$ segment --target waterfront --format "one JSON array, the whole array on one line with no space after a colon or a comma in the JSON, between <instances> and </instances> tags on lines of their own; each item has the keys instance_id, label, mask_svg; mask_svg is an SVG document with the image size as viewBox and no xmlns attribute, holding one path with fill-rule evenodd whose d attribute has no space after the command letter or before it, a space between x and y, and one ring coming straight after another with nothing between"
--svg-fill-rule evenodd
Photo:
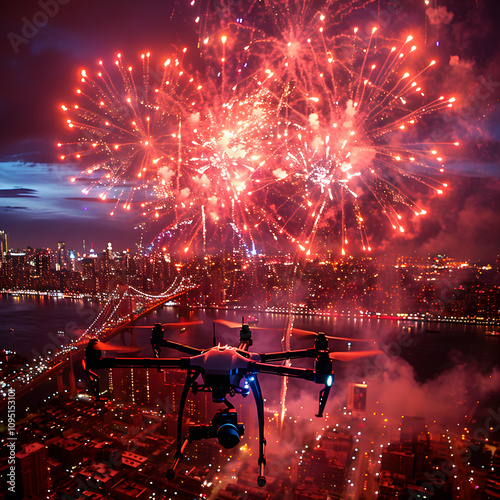
<instances>
[{"instance_id":1,"label":"waterfront","mask_svg":"<svg viewBox=\"0 0 500 500\"><path fill-rule=\"evenodd\" d=\"M74 299L42 295L22 295L0 294L0 340L2 348L15 351L31 360L36 357L54 352L56 348L75 339L91 324L99 310L98 304L87 298Z\"/></svg>"},{"instance_id":2,"label":"waterfront","mask_svg":"<svg viewBox=\"0 0 500 500\"><path fill-rule=\"evenodd\" d=\"M484 335L489 328L484 325L401 321L394 319L372 319L349 317L299 315L294 317L294 327L314 331L324 331L329 335L371 340L376 343L354 343L350 348L346 341L330 341L330 350L370 349L376 346L388 354L373 359L361 360L353 364L336 363L335 368L339 394L345 396L345 384L340 383L348 378L358 381L367 377L373 387L371 395L391 369L400 375L400 386L406 383L409 388L415 385L435 391L440 379L447 380L459 374L461 385L448 392L451 402L459 403L467 411L476 399L473 390L484 391L484 398L474 411L479 414L484 405L494 406L496 399L495 390L480 389L482 378L495 380L496 366L500 365L499 336ZM87 299L67 299L48 297L2 295L0 311L0 339L3 349L15 350L29 359L53 351L59 345L75 339L94 319L98 311L98 304ZM274 329L267 331L254 329L254 350L261 352L282 350L281 334L286 318L285 314L255 311L216 309L183 309L173 306L163 306L138 321L138 325L194 320L204 321L202 325L189 328L183 333L166 331L166 337L200 348L210 347L212 343L213 322L216 318L239 322L243 316L255 316L259 327L265 326ZM217 343L233 345L237 342L238 330L216 325ZM135 338L144 356L150 356L149 330L136 330ZM293 335L292 349L312 347L312 340ZM268 376L268 398L277 399L278 382ZM164 350L162 356L178 356L174 351ZM294 364L301 366L311 362L304 360ZM125 342L130 343L131 337L126 333Z\"/></svg>"},{"instance_id":3,"label":"waterfront","mask_svg":"<svg viewBox=\"0 0 500 500\"><path fill-rule=\"evenodd\" d=\"M491 327L477 324L416 321L339 316L304 315L294 315L294 327L315 332L323 331L332 336L371 340L383 347L396 342L402 331L411 338L403 344L401 354L416 370L420 380L424 381L447 369L460 357L462 362L470 362L481 365L483 370L489 370L500 363L499 336L487 335ZM99 304L89 299L75 299L40 296L18 296L2 294L0 298L0 340L2 348L15 351L31 360L35 357L53 352L58 347L79 337L95 318L99 311ZM277 331L285 326L286 314L242 309L180 309L175 306L163 306L140 320L137 325L152 325L157 322L164 323L197 319L204 323L181 335L180 341L190 343L199 348L210 347L212 339L212 323L214 319L222 319L238 322L244 317L254 316L259 327L268 327L272 329L263 335L258 329L254 329L255 349L261 351L280 348L281 332ZM219 325L216 330L218 343L233 344L237 341L238 330L225 328ZM149 331L139 330L135 340L143 350L142 355L149 356ZM298 336L293 339L301 347L307 342ZM346 348L346 343L336 342L334 348Z\"/></svg>"},{"instance_id":4,"label":"waterfront","mask_svg":"<svg viewBox=\"0 0 500 500\"><path fill-rule=\"evenodd\" d=\"M405 358L406 350L414 352L413 358L406 356L423 381L450 367L449 353L453 351L463 356L464 361L480 361L486 370L500 363L500 352L495 348L500 341L500 337L485 334L493 328L482 324L400 320L393 318L379 319L356 316L323 316L311 314L296 314L293 327L316 332L323 331L333 336L372 340L379 345L390 344L403 332L411 336L411 341L405 345L402 353ZM15 351L31 360L36 356L47 354L79 337L96 317L100 309L99 303L88 298L75 299L58 297L2 294L0 298L0 340L2 348ZM192 342L195 347L209 347L212 339L212 323L214 319L223 319L238 322L244 317L254 316L259 327L270 327L274 333L262 335L258 329L254 329L255 349L261 351L270 348L279 348L280 332L286 322L286 314L242 309L183 309L173 306L163 306L140 320L137 325L152 325L157 322L164 323L197 319L204 323L182 335L183 342ZM218 325L217 330L217 341L223 344L235 344L237 337L237 329L231 330ZM143 330L135 337L140 347L144 347L142 355L149 356L149 332ZM295 337L301 346L305 340ZM334 347L347 347L345 343Z\"/></svg>"}]
</instances>

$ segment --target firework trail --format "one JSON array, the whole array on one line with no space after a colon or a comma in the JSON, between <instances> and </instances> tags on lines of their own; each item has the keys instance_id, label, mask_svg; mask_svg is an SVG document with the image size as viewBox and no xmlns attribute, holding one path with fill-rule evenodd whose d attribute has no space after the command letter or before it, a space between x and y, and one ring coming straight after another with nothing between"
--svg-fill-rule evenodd
<instances>
[{"instance_id":1,"label":"firework trail","mask_svg":"<svg viewBox=\"0 0 500 500\"><path fill-rule=\"evenodd\" d=\"M365 200L367 192L375 199L395 230L404 232L400 211L401 206L409 207L416 216L427 213L406 194L409 190L404 186L414 183L427 186L440 195L447 184L434 178L444 171L444 162L435 145L415 141L418 127L425 128L427 115L441 108L453 106L454 98L427 98L421 83L426 73L436 62L428 60L421 70L412 58L417 49L409 35L403 44L379 47L371 50L375 28L366 43L357 36L357 30L334 49L325 48L321 54L316 54L309 74L314 74L317 79L289 80L282 86L282 105L286 112L279 135L286 143L286 154L272 173L282 195L276 195L276 202L286 230L291 234L299 249L309 255L316 252L312 244L319 231L325 234L331 245L332 235L340 235L342 255L346 252L348 224L357 227L363 250L370 249L364 225L361 200ZM274 185L270 176L268 186ZM337 37L331 44L340 43Z\"/></svg>"},{"instance_id":2,"label":"firework trail","mask_svg":"<svg viewBox=\"0 0 500 500\"><path fill-rule=\"evenodd\" d=\"M226 56L226 45L230 43L227 36L223 35L219 38L205 39L204 44L209 46L213 43L220 51L215 62L200 78L203 82L203 93L190 113L185 116L177 134L178 145L176 163L161 169L162 188L156 192L158 199L146 205L145 217L154 210L155 217L170 220L152 244L151 249L166 245L171 249L177 244L175 240L182 242L182 246L176 246L177 250L201 252L223 248L227 240L229 247L241 246L249 253L255 254L257 245L262 251L262 234L264 225L269 233L274 233L270 224L266 222L267 212L265 204L256 204L252 198L254 186L259 187L260 179L259 171L265 168L269 158L273 157L272 131L277 117L275 98L268 90L268 81L273 79L272 71L261 69L252 72L239 58L235 64ZM226 78L229 66L237 76L236 80ZM176 199L174 207L168 200ZM180 241L178 236L179 230L182 234Z\"/></svg>"},{"instance_id":3,"label":"firework trail","mask_svg":"<svg viewBox=\"0 0 500 500\"><path fill-rule=\"evenodd\" d=\"M162 229L149 248L198 253L238 246L250 254L269 249L269 244L311 255L332 247L332 241L340 241L341 254L345 255L353 227L357 229L363 250L370 250L365 221L374 199L395 230L403 233L402 213L407 206L415 216L426 212L407 194L425 185L439 194L447 184L434 178L444 171L443 159L437 147L422 140L427 115L442 107L452 106L453 98L427 98L422 85L434 61L424 61L410 35L403 43L392 43L378 35L375 27L366 37L355 29L343 34L339 26L351 12L371 2L322 2L319 9L314 1L252 2L243 18L239 4L226 13L213 13L204 2L191 4L201 13L194 21L200 26L199 52L203 54L202 62L189 71L184 68L183 54L152 70L148 54L142 56L142 75L138 77L116 57L117 80L102 67L95 78L82 71L82 88L76 92L84 103L64 108L68 126L79 131L78 142L59 145L71 151L60 158L80 160L84 167L81 176L89 179L84 194L95 188L102 199L111 198L128 210L136 203L145 219L162 221ZM216 33L207 35L212 23Z\"/></svg>"},{"instance_id":4,"label":"firework trail","mask_svg":"<svg viewBox=\"0 0 500 500\"><path fill-rule=\"evenodd\" d=\"M76 142L57 144L64 150L60 160L78 160L83 168L78 180L82 180L88 185L81 191L86 195L96 189L101 199L114 198L119 200L123 196L123 208L130 210L132 201L145 199L149 190L153 190L162 185L161 170L172 161L177 145L178 126L183 112L189 112L188 96L192 97L199 89L194 88L193 79L182 70L179 59L165 61L161 67L150 68L150 53L141 55L142 76L136 77L131 66L124 66L121 54L117 55L114 72L106 70L102 61L99 61L100 70L93 77L85 70L81 71L81 87L76 90L79 103L72 106L62 105L68 127L79 132Z\"/></svg>"}]
</instances>

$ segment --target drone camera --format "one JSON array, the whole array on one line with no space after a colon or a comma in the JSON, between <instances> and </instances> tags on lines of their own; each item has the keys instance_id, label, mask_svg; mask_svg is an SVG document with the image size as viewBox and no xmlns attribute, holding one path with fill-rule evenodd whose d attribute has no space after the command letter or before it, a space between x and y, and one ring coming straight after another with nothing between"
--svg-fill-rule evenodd
<instances>
[{"instance_id":1,"label":"drone camera","mask_svg":"<svg viewBox=\"0 0 500 500\"><path fill-rule=\"evenodd\" d=\"M235 409L225 409L223 410L218 410L210 424L193 425L189 427L188 436L190 441L195 440L199 440L211 438L216 438L221 446L228 449L235 447L240 442L240 438L244 435L244 425L237 422L237 414Z\"/></svg>"},{"instance_id":2,"label":"drone camera","mask_svg":"<svg viewBox=\"0 0 500 500\"><path fill-rule=\"evenodd\" d=\"M244 433L244 425L237 422L237 417L236 410L231 409L221 413L221 417L217 432L217 438L220 445L229 449L235 447L239 442Z\"/></svg>"}]
</instances>

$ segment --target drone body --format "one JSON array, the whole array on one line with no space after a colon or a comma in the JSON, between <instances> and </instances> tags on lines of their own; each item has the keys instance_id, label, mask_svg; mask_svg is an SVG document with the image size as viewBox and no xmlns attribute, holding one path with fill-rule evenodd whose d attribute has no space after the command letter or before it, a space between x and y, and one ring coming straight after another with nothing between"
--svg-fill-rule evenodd
<instances>
[{"instance_id":1,"label":"drone body","mask_svg":"<svg viewBox=\"0 0 500 500\"><path fill-rule=\"evenodd\" d=\"M167 479L172 479L175 475L175 470L182 459L186 447L190 441L211 438L217 438L222 447L231 448L237 445L244 433L244 425L237 422L237 412L226 397L238 395L245 397L252 391L256 404L259 428L259 446L258 463L261 470L256 483L263 487L266 483L264 470L266 463L264 452L265 441L264 434L264 410L262 393L257 374L264 373L305 379L323 385L319 395L319 409L316 417L322 417L333 380L333 359L349 360L380 353L380 351L330 352L328 346L328 337L323 333L315 334L314 348L261 354L247 351L252 344L252 337L249 325L242 322L238 347L215 345L215 329L213 347L206 349L199 349L164 339L163 325L157 324L152 328L151 342L154 358L103 358L100 354L110 346L95 339L90 340L85 352L85 360L84 367L96 398L100 400L98 383L99 379L94 370L102 368L134 367L153 368L176 368L186 370L186 378L180 401L177 425L177 449L173 463L167 474ZM225 404L225 408L219 409L209 424L197 425L190 425L183 442L182 437L182 425L184 408L190 390L194 394L201 391L211 392L213 402ZM298 368L272 362L300 358L315 358L314 369ZM191 355L188 357L160 358L162 347L169 347ZM234 328L234 323L221 320L215 322ZM202 383L196 381L201 377Z\"/></svg>"}]
</instances>

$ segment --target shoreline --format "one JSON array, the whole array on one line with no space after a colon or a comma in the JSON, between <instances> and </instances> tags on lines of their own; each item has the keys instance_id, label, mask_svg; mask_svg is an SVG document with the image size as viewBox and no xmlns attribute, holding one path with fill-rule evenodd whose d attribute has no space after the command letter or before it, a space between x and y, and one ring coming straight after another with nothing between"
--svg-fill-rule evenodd
<instances>
[{"instance_id":1,"label":"shoreline","mask_svg":"<svg viewBox=\"0 0 500 500\"><path fill-rule=\"evenodd\" d=\"M500 328L500 319L490 318L439 316L435 316L419 313L398 313L362 312L358 313L317 310L302 308L295 306L291 309L283 307L252 307L241 305L198 305L189 307L195 309L226 310L235 310L250 311L269 314L281 314L285 315L323 317L379 320L404 321L422 323L437 323L492 326ZM1 289L0 294L14 297L19 296L27 296L31 297L42 296L60 299L88 299L95 300L99 302L107 297L101 294L93 294L67 293L55 291L49 291L45 292L29 290L23 290ZM165 304L177 307L183 307L178 304Z\"/></svg>"}]
</instances>

